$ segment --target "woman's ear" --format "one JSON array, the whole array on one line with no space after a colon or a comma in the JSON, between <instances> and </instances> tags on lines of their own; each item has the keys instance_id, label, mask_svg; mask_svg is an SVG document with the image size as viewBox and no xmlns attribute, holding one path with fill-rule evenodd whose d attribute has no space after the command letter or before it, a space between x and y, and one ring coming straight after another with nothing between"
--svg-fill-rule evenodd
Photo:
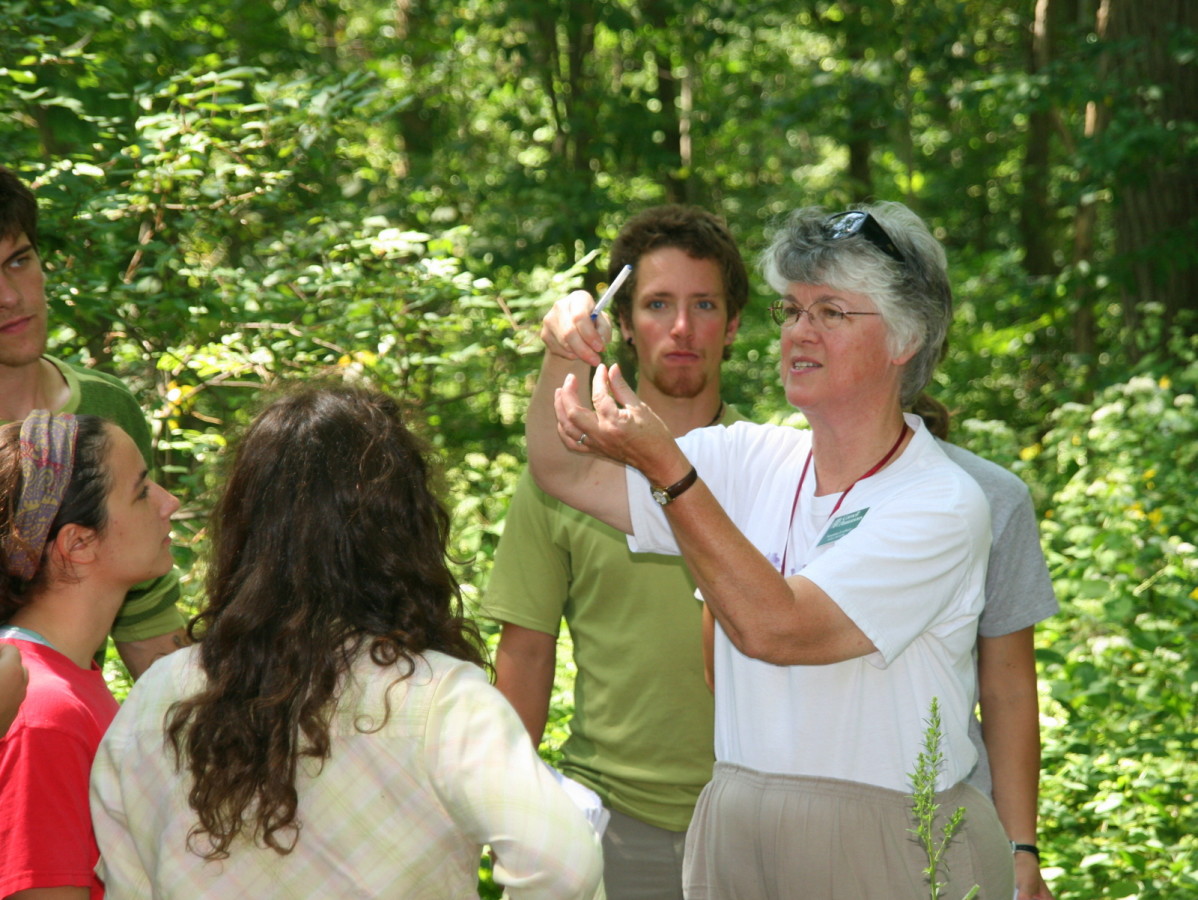
<instances>
[{"instance_id":1,"label":"woman's ear","mask_svg":"<svg viewBox=\"0 0 1198 900\"><path fill-rule=\"evenodd\" d=\"M902 350L896 355L891 356L890 363L897 367L903 366L913 358L919 350L920 346L918 342L912 341L910 345Z\"/></svg>"},{"instance_id":2,"label":"woman's ear","mask_svg":"<svg viewBox=\"0 0 1198 900\"><path fill-rule=\"evenodd\" d=\"M51 557L67 565L85 565L95 561L98 549L98 534L94 529L72 523L62 527L54 539Z\"/></svg>"}]
</instances>

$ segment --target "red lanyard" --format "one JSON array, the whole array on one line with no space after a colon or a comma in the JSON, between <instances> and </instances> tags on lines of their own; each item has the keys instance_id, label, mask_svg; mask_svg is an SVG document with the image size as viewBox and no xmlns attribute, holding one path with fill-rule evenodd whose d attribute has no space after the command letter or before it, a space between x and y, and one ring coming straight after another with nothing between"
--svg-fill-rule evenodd
<instances>
[{"instance_id":1,"label":"red lanyard","mask_svg":"<svg viewBox=\"0 0 1198 900\"><path fill-rule=\"evenodd\" d=\"M843 503L848 494L857 483L874 475L888 463L898 450L909 428L905 421L896 441L886 454L871 468L852 482L841 494L828 517L828 521L832 519ZM785 569L789 546L790 536L793 529L793 522L800 496L812 459L812 452L809 450L796 490L784 545L784 550L779 570L785 578Z\"/></svg>"}]
</instances>

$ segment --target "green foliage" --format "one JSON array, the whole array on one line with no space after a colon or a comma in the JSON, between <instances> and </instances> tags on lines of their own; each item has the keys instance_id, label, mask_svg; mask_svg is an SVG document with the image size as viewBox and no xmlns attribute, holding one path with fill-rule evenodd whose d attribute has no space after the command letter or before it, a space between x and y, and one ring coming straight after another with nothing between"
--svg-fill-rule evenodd
<instances>
[{"instance_id":1,"label":"green foliage","mask_svg":"<svg viewBox=\"0 0 1198 900\"><path fill-rule=\"evenodd\" d=\"M1198 734L1198 562L1193 541L1198 522L1193 506L1193 472L1198 460L1198 345L1178 342L1170 376L1138 376L1104 391L1090 404L1067 404L1055 414L1042 444L1032 449L1053 477L1055 489L1041 529L1063 613L1041 630L1038 653L1043 684L1047 686L1042 824L1058 896L1183 897L1198 887L1198 846L1192 825L1198 818L1193 763Z\"/></svg>"},{"instance_id":2,"label":"green foliage","mask_svg":"<svg viewBox=\"0 0 1198 900\"><path fill-rule=\"evenodd\" d=\"M841 207L860 197L903 198L925 215L949 251L957 300L957 326L935 390L954 412L954 439L1023 475L1044 514L1044 542L1063 609L1038 638L1046 712L1043 844L1057 897L1180 897L1194 892L1195 607L1198 602L1192 479L1197 444L1195 321L1129 295L1108 208L1124 181L1193 152L1193 122L1155 116L1163 86L1126 83L1100 60L1110 49L1082 25L1069 24L1046 66L1032 72L1026 56L1027 8L985 0L818 2L604 2L256 0L13 0L0 24L0 148L4 162L38 181L56 353L121 375L150 411L165 482L185 501L175 534L189 605L200 593L206 521L225 449L265 394L291 381L330 378L372 383L402 397L440 460L455 524L452 549L471 607L483 588L523 454L522 421L539 358L538 316L555 296L597 280L605 246L630 211L672 197L705 204L726 216L752 258L776 216L808 202ZM726 399L761 421L789 415L777 381L777 334L755 294L726 370ZM1034 176L1022 144L1039 112L1054 121L1041 216L1050 272L1027 272L1023 199ZM571 710L569 647L564 643L544 754L556 759ZM1180 230L1147 251L1164 264L1194 256ZM1089 136L1081 127L1088 103L1113 112L1110 135ZM1191 34L1179 28L1165 50L1192 67ZM1097 209L1083 254L1074 226L1089 203ZM1155 50L1133 40L1113 48L1123 61ZM110 653L109 681L120 694L128 685Z\"/></svg>"}]
</instances>

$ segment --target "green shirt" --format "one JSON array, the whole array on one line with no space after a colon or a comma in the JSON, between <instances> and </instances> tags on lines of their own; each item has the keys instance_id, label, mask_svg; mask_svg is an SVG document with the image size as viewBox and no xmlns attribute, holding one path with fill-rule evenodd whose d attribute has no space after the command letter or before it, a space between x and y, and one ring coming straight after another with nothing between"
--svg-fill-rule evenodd
<instances>
[{"instance_id":1,"label":"green shirt","mask_svg":"<svg viewBox=\"0 0 1198 900\"><path fill-rule=\"evenodd\" d=\"M657 827L680 832L688 827L698 795L710 779L713 762L713 699L704 679L701 632L701 605L683 559L676 556L630 553L623 534L543 493L525 470L510 505L483 606L486 616L556 636L564 616L573 640L576 670L575 707L561 767L565 773L595 790L607 806ZM744 418L727 406L719 424L726 425Z\"/></svg>"},{"instance_id":2,"label":"green shirt","mask_svg":"<svg viewBox=\"0 0 1198 900\"><path fill-rule=\"evenodd\" d=\"M151 433L143 411L124 384L112 376L89 369L76 367L49 356L44 356L61 373L69 388L70 396L66 403L58 412L97 416L117 424L133 438L148 466L153 469ZM168 575L135 586L129 593L116 618L112 631L113 641L130 642L160 636L184 627L185 621L176 604L180 594L178 572L173 569Z\"/></svg>"}]
</instances>

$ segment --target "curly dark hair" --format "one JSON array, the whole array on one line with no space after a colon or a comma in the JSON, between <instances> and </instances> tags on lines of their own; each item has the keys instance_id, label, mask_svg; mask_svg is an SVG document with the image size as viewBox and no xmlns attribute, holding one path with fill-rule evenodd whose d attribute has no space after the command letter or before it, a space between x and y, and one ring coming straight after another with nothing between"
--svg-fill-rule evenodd
<instances>
[{"instance_id":1,"label":"curly dark hair","mask_svg":"<svg viewBox=\"0 0 1198 900\"><path fill-rule=\"evenodd\" d=\"M186 765L194 779L188 799L199 819L188 840L197 853L209 859L226 858L235 839L242 833L283 855L294 849L301 826L295 781L300 757L330 758L329 725L350 668L363 651L379 668L395 670L397 681L412 675L418 655L431 649L484 666L478 631L462 612L461 593L446 556L451 519L431 489L431 472L423 444L406 428L398 403L382 393L343 386L303 387L278 398L256 417L241 440L213 519L207 605L189 625L208 682L198 694L171 706L165 730L180 770ZM193 842L204 835L209 847L201 852Z\"/></svg>"},{"instance_id":2,"label":"curly dark hair","mask_svg":"<svg viewBox=\"0 0 1198 900\"><path fill-rule=\"evenodd\" d=\"M80 415L75 417L78 428L75 439L75 453L72 474L61 504L47 534L40 563L33 577L27 580L9 572L9 563L5 550L16 517L15 500L21 495L20 435L22 422L13 422L0 427L0 623L5 622L21 608L29 604L48 584L50 575L46 562L55 538L64 526L71 524L81 525L102 534L107 526L107 497L113 483L106 459L112 442L107 428L118 428L96 416Z\"/></svg>"}]
</instances>

